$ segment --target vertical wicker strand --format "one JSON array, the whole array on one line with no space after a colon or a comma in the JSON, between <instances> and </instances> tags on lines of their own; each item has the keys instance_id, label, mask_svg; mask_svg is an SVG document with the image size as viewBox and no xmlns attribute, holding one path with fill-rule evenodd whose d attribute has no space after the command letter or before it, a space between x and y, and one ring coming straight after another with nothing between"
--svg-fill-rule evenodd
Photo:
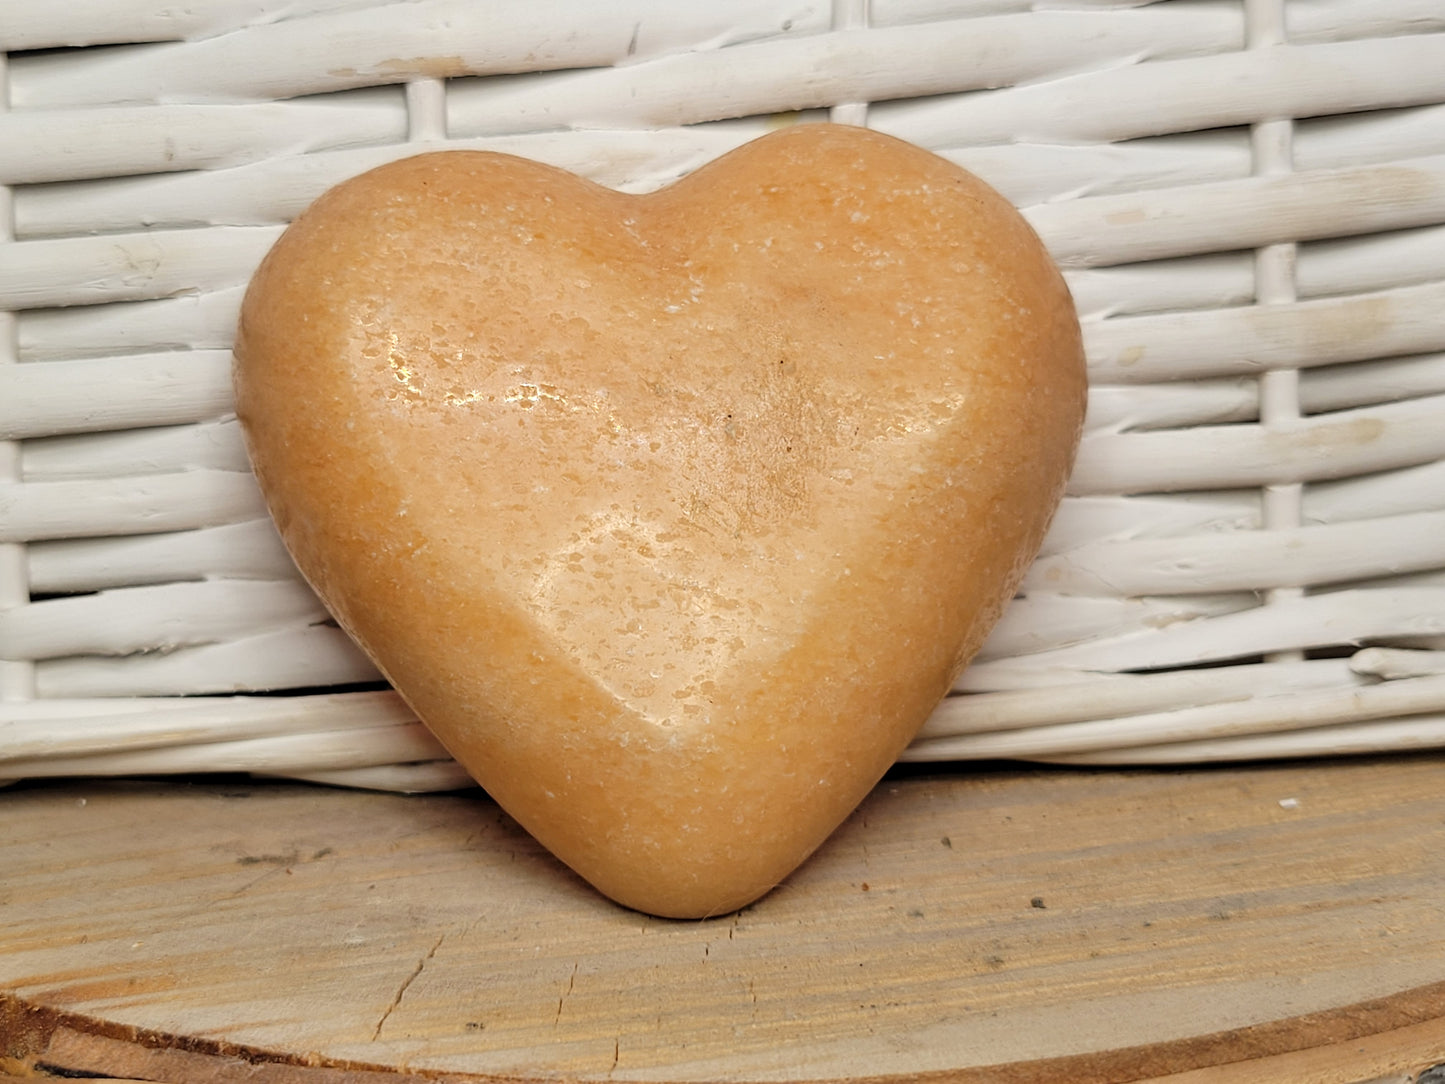
<instances>
[{"instance_id":1,"label":"vertical wicker strand","mask_svg":"<svg viewBox=\"0 0 1445 1084\"><path fill-rule=\"evenodd\" d=\"M0 610L26 605L29 601L28 575L26 549L24 542L0 542ZM33 700L35 693L34 666L30 661L0 659L0 701ZM18 364L18 333L16 313L6 310L0 312L0 366ZM19 441L0 441L0 485L19 482L21 474L20 445ZM0 247L13 242L14 234L12 195L9 186L0 186ZM0 112L9 110L8 57L6 53L0 51Z\"/></svg>"},{"instance_id":2,"label":"vertical wicker strand","mask_svg":"<svg viewBox=\"0 0 1445 1084\"><path fill-rule=\"evenodd\" d=\"M406 102L408 118L408 140L412 142L443 142L447 138L446 85L444 78L423 77L409 81L406 85Z\"/></svg>"},{"instance_id":3,"label":"vertical wicker strand","mask_svg":"<svg viewBox=\"0 0 1445 1084\"><path fill-rule=\"evenodd\" d=\"M833 0L832 27L833 31L865 29L869 22L869 0ZM848 102L833 105L830 110L830 120L835 123L867 127L868 102Z\"/></svg>"},{"instance_id":4,"label":"vertical wicker strand","mask_svg":"<svg viewBox=\"0 0 1445 1084\"><path fill-rule=\"evenodd\" d=\"M1255 251L1254 263L1256 303L1263 305L1293 302L1297 298L1295 279L1297 247L1293 242L1266 246ZM1253 172L1258 175L1289 172L1293 167L1293 119L1287 117L1262 120L1251 127ZM1259 386L1261 423L1265 428L1289 426L1301 418L1299 370L1271 370L1262 375ZM1287 0L1245 0L1246 34L1247 47L1259 49L1287 42L1286 10ZM1301 525L1303 485L1296 483L1267 485L1262 493L1264 529L1283 529ZM1279 587L1266 592L1266 604L1301 597L1304 591L1294 587ZM1302 658L1301 652L1286 652L1271 656L1274 661L1288 661Z\"/></svg>"}]
</instances>

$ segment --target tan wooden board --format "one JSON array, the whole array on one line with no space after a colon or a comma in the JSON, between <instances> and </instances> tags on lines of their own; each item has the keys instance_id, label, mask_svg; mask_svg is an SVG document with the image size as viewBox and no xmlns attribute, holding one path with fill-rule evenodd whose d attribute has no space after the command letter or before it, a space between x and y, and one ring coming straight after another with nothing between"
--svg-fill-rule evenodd
<instances>
[{"instance_id":1,"label":"tan wooden board","mask_svg":"<svg viewBox=\"0 0 1445 1084\"><path fill-rule=\"evenodd\" d=\"M479 795L402 797L288 784L101 782L19 787L0 794L0 1025L14 1063L141 1079L233 1079L332 1082L411 1074L495 1074L507 1079L810 1080L937 1073L956 1081L1132 1081L1210 1069L1179 1084L1307 1079L1351 1081L1413 1072L1445 1056L1445 757L1420 757L1189 771L967 771L887 780L817 856L771 896L738 914L696 923L654 920L604 902Z\"/></svg>"}]
</instances>

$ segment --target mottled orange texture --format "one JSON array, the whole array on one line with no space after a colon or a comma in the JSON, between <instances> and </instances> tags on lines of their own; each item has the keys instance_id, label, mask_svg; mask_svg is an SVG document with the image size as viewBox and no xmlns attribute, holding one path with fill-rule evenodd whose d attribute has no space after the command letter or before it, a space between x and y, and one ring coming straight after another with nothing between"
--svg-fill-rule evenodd
<instances>
[{"instance_id":1,"label":"mottled orange texture","mask_svg":"<svg viewBox=\"0 0 1445 1084\"><path fill-rule=\"evenodd\" d=\"M1036 550L1064 486L1082 423L1085 380L1077 319L1063 281L1024 219L982 182L937 156L865 129L806 124L766 135L654 195L623 195L524 159L482 152L429 153L377 169L329 191L288 230L260 268L245 299L236 352L237 403L259 479L288 546L315 589L435 733L497 801L562 860L617 902L663 916L724 914L765 894L819 846L894 761L986 636Z\"/></svg>"}]
</instances>

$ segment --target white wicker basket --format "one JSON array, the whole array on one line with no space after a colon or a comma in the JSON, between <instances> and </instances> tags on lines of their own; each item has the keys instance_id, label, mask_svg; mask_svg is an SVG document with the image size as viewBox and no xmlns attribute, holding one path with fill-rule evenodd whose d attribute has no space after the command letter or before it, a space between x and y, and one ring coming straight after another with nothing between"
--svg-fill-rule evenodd
<instances>
[{"instance_id":1,"label":"white wicker basket","mask_svg":"<svg viewBox=\"0 0 1445 1084\"><path fill-rule=\"evenodd\" d=\"M1093 383L1088 427L1068 498L1022 596L908 754L911 759L1025 758L1083 763L1188 762L1445 746L1445 2L1436 0L879 0L649 0L415 0L66 0L2 0L0 141L0 457L0 777L241 770L408 790L456 786L465 780L391 692L361 688L377 676L296 577L265 516L230 412L229 347L239 298L251 271L290 218L329 185L371 166L433 146L489 147L550 161L628 191L655 188L772 126L806 119L864 123L926 146L977 172L1022 206L1068 273L1084 323Z\"/></svg>"}]
</instances>

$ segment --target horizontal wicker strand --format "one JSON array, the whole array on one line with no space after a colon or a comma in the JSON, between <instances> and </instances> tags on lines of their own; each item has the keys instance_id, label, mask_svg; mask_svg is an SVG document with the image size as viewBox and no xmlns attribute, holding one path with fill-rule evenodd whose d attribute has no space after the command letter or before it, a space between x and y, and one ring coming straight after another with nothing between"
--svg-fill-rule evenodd
<instances>
[{"instance_id":1,"label":"horizontal wicker strand","mask_svg":"<svg viewBox=\"0 0 1445 1084\"><path fill-rule=\"evenodd\" d=\"M21 360L65 360L180 349L210 350L231 348L244 288L240 285L215 291L195 291L166 299L73 308L56 308L22 311L16 315L18 353Z\"/></svg>"},{"instance_id":2,"label":"horizontal wicker strand","mask_svg":"<svg viewBox=\"0 0 1445 1084\"><path fill-rule=\"evenodd\" d=\"M1091 431L1137 431L1258 420L1260 397L1257 379L1238 377L1169 384L1096 386L1090 390L1086 426Z\"/></svg>"},{"instance_id":3,"label":"horizontal wicker strand","mask_svg":"<svg viewBox=\"0 0 1445 1084\"><path fill-rule=\"evenodd\" d=\"M297 577L296 570L270 519L254 519L225 525L149 535L128 535L31 543L27 548L27 569L31 590L37 594L80 593L111 588L215 578L277 580Z\"/></svg>"},{"instance_id":4,"label":"horizontal wicker strand","mask_svg":"<svg viewBox=\"0 0 1445 1084\"><path fill-rule=\"evenodd\" d=\"M1025 656L1087 642L1125 636L1142 628L1159 628L1247 610L1257 605L1257 599L1250 593L1149 597L1087 596L1036 592L1014 600L979 650L977 660L981 662Z\"/></svg>"},{"instance_id":5,"label":"horizontal wicker strand","mask_svg":"<svg viewBox=\"0 0 1445 1084\"><path fill-rule=\"evenodd\" d=\"M171 100L249 100L312 95L383 83L401 83L418 76L480 75L609 65L687 47L707 48L765 35L805 34L826 27L826 8L802 8L809 18L796 18L798 6L783 0L744 0L726 5L680 4L665 0L615 0L607 5L579 5L568 0L532 0L524 6L509 6L505 18L471 0L418 0L331 11L277 23L254 23L217 37L104 51L80 59L44 54L14 62L11 81L12 107L23 109L102 103Z\"/></svg>"},{"instance_id":6,"label":"horizontal wicker strand","mask_svg":"<svg viewBox=\"0 0 1445 1084\"><path fill-rule=\"evenodd\" d=\"M35 602L0 613L0 652L4 657L29 660L88 655L125 655L141 652L173 650L183 646L229 641L240 636L318 624L329 619L328 613L305 584L294 579L277 582L250 580L213 580L130 587Z\"/></svg>"},{"instance_id":7,"label":"horizontal wicker strand","mask_svg":"<svg viewBox=\"0 0 1445 1084\"><path fill-rule=\"evenodd\" d=\"M1445 747L1445 715L1429 715L1241 737L1178 742L1144 747L1058 755L1041 759L1057 764L1131 766L1193 765L1225 761L1241 761L1362 754L1404 753Z\"/></svg>"},{"instance_id":8,"label":"horizontal wicker strand","mask_svg":"<svg viewBox=\"0 0 1445 1084\"><path fill-rule=\"evenodd\" d=\"M226 642L116 658L81 656L34 662L35 693L42 698L194 696L371 684L383 680L374 666L345 634L329 624L251 635Z\"/></svg>"},{"instance_id":9,"label":"horizontal wicker strand","mask_svg":"<svg viewBox=\"0 0 1445 1084\"><path fill-rule=\"evenodd\" d=\"M1138 430L1182 427L1237 421L1253 421L1259 417L1260 397L1257 380L1244 376L1162 384L1095 386L1090 391L1087 425L1090 430ZM1300 374L1299 401L1304 414L1313 414L1445 394L1445 353L1430 353L1307 370Z\"/></svg>"},{"instance_id":10,"label":"horizontal wicker strand","mask_svg":"<svg viewBox=\"0 0 1445 1084\"><path fill-rule=\"evenodd\" d=\"M1032 207L1027 213L1059 261L1076 268L1220 251L1222 245L1240 248L1291 240L1324 239L1445 222L1445 154L1373 165L1319 170L1276 177L1247 177L1152 189L1148 192L1086 197ZM126 225L173 228L206 224L244 226L285 223L328 187L363 170L428 148L414 144L287 157L217 175L191 173L44 187L16 200L16 235L23 238L103 229L113 233ZM653 139L648 156L624 161L631 188L653 189L761 131L724 124L672 144ZM525 155L615 185L620 178L617 137L594 134L593 150L608 149L611 176L584 139L522 137L460 141L444 144L449 149L481 149ZM1188 146L1161 153L1157 169L1181 168L1195 157ZM1101 175L1082 173L1060 179L1066 187L1092 188L1106 183ZM1035 177L1028 148L1012 149L1018 174ZM24 248L36 274L43 273L45 250ZM982 174L997 184L1005 168L1001 155ZM1116 159L1078 163L1116 174ZM116 245L134 245L133 238L116 237Z\"/></svg>"},{"instance_id":11,"label":"horizontal wicker strand","mask_svg":"<svg viewBox=\"0 0 1445 1084\"><path fill-rule=\"evenodd\" d=\"M1170 313L1088 322L1084 330L1092 380L1104 383L1137 383L1257 374L1266 369L1305 368L1445 349L1445 329L1436 317L1445 303L1445 280L1364 294L1195 312Z\"/></svg>"},{"instance_id":12,"label":"horizontal wicker strand","mask_svg":"<svg viewBox=\"0 0 1445 1084\"><path fill-rule=\"evenodd\" d=\"M267 0L191 0L183 8L150 2L119 5L110 0L74 0L62 7L39 0L11 0L3 44L10 51L120 43L192 40L233 32L253 23L269 23L374 6L367 0L291 0L279 14ZM1346 28L1353 35L1383 36L1441 23L1439 8L1430 0L1335 0L1303 6L1291 19L1291 33L1300 40L1326 39ZM873 25L883 26L1025 12L1036 6L1034 0L872 0L870 15ZM1139 0L1075 0L1071 7L1111 8L1138 6ZM822 26L817 20L807 26Z\"/></svg>"},{"instance_id":13,"label":"horizontal wicker strand","mask_svg":"<svg viewBox=\"0 0 1445 1084\"><path fill-rule=\"evenodd\" d=\"M1285 695L1258 695L1246 701L1196 705L1163 712L1133 715L1128 718L1075 722L988 734L977 734L927 740L904 755L909 759L1031 759L1160 743L1202 740L1314 728L1344 723L1438 712L1445 690L1445 676L1396 680L1376 685L1352 685L1337 689L1293 690Z\"/></svg>"},{"instance_id":14,"label":"horizontal wicker strand","mask_svg":"<svg viewBox=\"0 0 1445 1084\"><path fill-rule=\"evenodd\" d=\"M469 150L511 154L554 165L606 185L634 191L656 189L713 158L771 129L766 121L758 120L652 133L605 132L532 134L463 140L392 142L381 146L272 155L259 162L222 169L61 183L20 190L16 211L16 233L22 238L129 229L181 228L200 225L270 225L286 223L326 189L365 170L430 150Z\"/></svg>"},{"instance_id":15,"label":"horizontal wicker strand","mask_svg":"<svg viewBox=\"0 0 1445 1084\"><path fill-rule=\"evenodd\" d=\"M916 737L918 746L961 735L995 733L1095 720L1118 719L1209 704L1245 702L1256 696L1281 696L1294 692L1344 688L1359 685L1371 679L1352 668L1352 660L1331 659L1184 670L1169 673L1097 676L1078 685L1046 685L1039 688L949 696L935 711Z\"/></svg>"},{"instance_id":16,"label":"horizontal wicker strand","mask_svg":"<svg viewBox=\"0 0 1445 1084\"><path fill-rule=\"evenodd\" d=\"M965 672L958 686L963 690L1009 689L1037 681L1065 682L1078 673L1158 670L1243 659L1280 652L1396 638L1445 636L1445 588L1419 587L1375 590L1355 589L1312 595L1232 613L1130 632L1124 635L1006 659L981 661Z\"/></svg>"},{"instance_id":17,"label":"horizontal wicker strand","mask_svg":"<svg viewBox=\"0 0 1445 1084\"><path fill-rule=\"evenodd\" d=\"M167 425L218 417L232 410L230 351L172 351L158 354L6 366L0 369L0 438L11 439Z\"/></svg>"},{"instance_id":18,"label":"horizontal wicker strand","mask_svg":"<svg viewBox=\"0 0 1445 1084\"><path fill-rule=\"evenodd\" d=\"M455 760L447 760L395 763L369 767L315 771L257 772L256 775L278 775L284 778L346 788L376 790L413 794L471 789L476 785L466 771Z\"/></svg>"},{"instance_id":19,"label":"horizontal wicker strand","mask_svg":"<svg viewBox=\"0 0 1445 1084\"><path fill-rule=\"evenodd\" d=\"M535 76L504 83L461 82L449 93L449 127L457 135L502 134L556 128L558 116L568 116L572 126L600 128L673 125L823 107L854 99L879 100L949 94L1035 81L1064 65L1113 68L1145 56L1170 57L1225 52L1242 44L1243 19L1225 5L1169 4L1106 12L1049 11L875 29L834 31L787 42L774 39L724 50L666 56L648 63ZM881 119L874 126L890 130Z\"/></svg>"},{"instance_id":20,"label":"horizontal wicker strand","mask_svg":"<svg viewBox=\"0 0 1445 1084\"><path fill-rule=\"evenodd\" d=\"M1445 402L1441 397L1428 397L1305 418L1279 426L1249 425L1208 426L1133 433L1085 433L1068 491L1075 494L1159 492L1248 487L1340 478L1428 463L1445 455L1445 428L1439 427L1439 412Z\"/></svg>"},{"instance_id":21,"label":"horizontal wicker strand","mask_svg":"<svg viewBox=\"0 0 1445 1084\"><path fill-rule=\"evenodd\" d=\"M1445 510L1328 525L1140 540L1113 540L1035 562L1022 590L1041 589L1078 594L1156 595L1261 590L1274 586L1309 586L1357 580L1384 566L1397 573L1445 568Z\"/></svg>"},{"instance_id":22,"label":"horizontal wicker strand","mask_svg":"<svg viewBox=\"0 0 1445 1084\"><path fill-rule=\"evenodd\" d=\"M342 736L330 731L307 731L232 741L222 741L57 758L19 759L5 763L0 770L12 778L38 778L72 775L119 775L241 771L283 773L383 766L398 763L436 760L447 756L446 751L419 722L347 729Z\"/></svg>"},{"instance_id":23,"label":"horizontal wicker strand","mask_svg":"<svg viewBox=\"0 0 1445 1084\"><path fill-rule=\"evenodd\" d=\"M1305 517L1311 522L1332 522L1429 510L1442 507L1441 497L1445 492L1445 459L1400 470L1324 483L1310 487L1304 496Z\"/></svg>"},{"instance_id":24,"label":"horizontal wicker strand","mask_svg":"<svg viewBox=\"0 0 1445 1084\"><path fill-rule=\"evenodd\" d=\"M35 240L7 245L0 253L0 304L13 309L95 304L165 297L180 293L244 284L281 232L280 226L246 228L234 227Z\"/></svg>"},{"instance_id":25,"label":"horizontal wicker strand","mask_svg":"<svg viewBox=\"0 0 1445 1084\"><path fill-rule=\"evenodd\" d=\"M189 425L165 426L61 436L31 443L22 455L22 465L26 478L42 483L59 479L92 479L163 474L183 470L249 472L250 467L240 427L233 416L225 420L208 420Z\"/></svg>"},{"instance_id":26,"label":"horizontal wicker strand","mask_svg":"<svg viewBox=\"0 0 1445 1084\"><path fill-rule=\"evenodd\" d=\"M1383 36L1445 28L1445 15L1433 0L1310 0L1306 4L1295 0L1287 6L1290 38L1303 41L1333 40L1341 36ZM944 19L1026 11L1038 5L1038 0L871 0L870 17L875 25L938 21ZM1070 0L1068 7L1078 9L1136 7L1156 0Z\"/></svg>"},{"instance_id":27,"label":"horizontal wicker strand","mask_svg":"<svg viewBox=\"0 0 1445 1084\"><path fill-rule=\"evenodd\" d=\"M1086 433L1070 488L1075 495L1225 488L1309 479L1320 480L1423 464L1445 456L1445 432L1435 422L1445 397L1428 397L1305 418L1286 431L1250 425L1202 426L1176 430ZM110 464L103 473L168 468L173 472L108 478L95 473L79 479L0 484L0 539L23 540L174 530L250 518L262 505L248 474L214 467L242 466L244 457L233 422L214 426L177 431L183 454L165 453L167 429L93 438L72 453L63 445L50 452L51 475L62 478L81 469L63 466L81 453ZM186 493L211 508L176 521L177 509L161 510L162 502L181 499ZM64 495L87 496L82 508L55 508ZM46 456L38 456L41 472L46 469ZM204 469L182 470L189 464L200 464ZM136 526L127 530L127 514Z\"/></svg>"},{"instance_id":28,"label":"horizontal wicker strand","mask_svg":"<svg viewBox=\"0 0 1445 1084\"><path fill-rule=\"evenodd\" d=\"M1383 648L1366 648L1356 653L1350 661L1351 668L1360 674L1388 679L1393 679L1440 674L1445 674L1445 651L1406 650Z\"/></svg>"},{"instance_id":29,"label":"horizontal wicker strand","mask_svg":"<svg viewBox=\"0 0 1445 1084\"><path fill-rule=\"evenodd\" d=\"M878 106L872 113L872 125L893 135L932 146L1003 143L1018 139L1041 142L1113 142L1169 132L1196 131L1248 124L1280 116L1310 117L1438 103L1445 95L1445 34L1424 34L1310 45L1279 45L1206 57L1190 57L1087 72L990 93Z\"/></svg>"},{"instance_id":30,"label":"horizontal wicker strand","mask_svg":"<svg viewBox=\"0 0 1445 1084\"><path fill-rule=\"evenodd\" d=\"M286 735L302 728L316 732L336 732L413 724L416 718L393 691L315 695L301 700L287 698L215 697L198 700L170 697L113 699L45 700L0 705L0 766L6 761L54 756L74 756ZM55 726L57 719L67 722L63 731Z\"/></svg>"},{"instance_id":31,"label":"horizontal wicker strand","mask_svg":"<svg viewBox=\"0 0 1445 1084\"><path fill-rule=\"evenodd\" d=\"M257 518L267 511L253 477L246 472L195 470L150 476L42 482L0 482L0 542L121 535L181 530Z\"/></svg>"},{"instance_id":32,"label":"horizontal wicker strand","mask_svg":"<svg viewBox=\"0 0 1445 1084\"><path fill-rule=\"evenodd\" d=\"M1063 267L1099 266L1342 236L1438 224L1445 219L1445 159L1444 155L1354 168L1246 178L1155 191L1078 199L1031 208L1026 214Z\"/></svg>"},{"instance_id":33,"label":"horizontal wicker strand","mask_svg":"<svg viewBox=\"0 0 1445 1084\"><path fill-rule=\"evenodd\" d=\"M370 89L331 99L284 102L256 102L225 104L160 104L152 106L108 106L0 113L0 183L19 185L232 167L278 154L301 154L330 148L396 143L406 138L407 120L403 97L397 87L378 91Z\"/></svg>"},{"instance_id":34,"label":"horizontal wicker strand","mask_svg":"<svg viewBox=\"0 0 1445 1084\"><path fill-rule=\"evenodd\" d=\"M166 41L215 36L255 22L274 22L277 14L269 0L189 0L183 7L168 3L117 3L113 0L74 0L62 6L33 0L10 0L2 45L10 51L148 41ZM289 0L284 14L291 17L325 11L369 6L367 0Z\"/></svg>"}]
</instances>

